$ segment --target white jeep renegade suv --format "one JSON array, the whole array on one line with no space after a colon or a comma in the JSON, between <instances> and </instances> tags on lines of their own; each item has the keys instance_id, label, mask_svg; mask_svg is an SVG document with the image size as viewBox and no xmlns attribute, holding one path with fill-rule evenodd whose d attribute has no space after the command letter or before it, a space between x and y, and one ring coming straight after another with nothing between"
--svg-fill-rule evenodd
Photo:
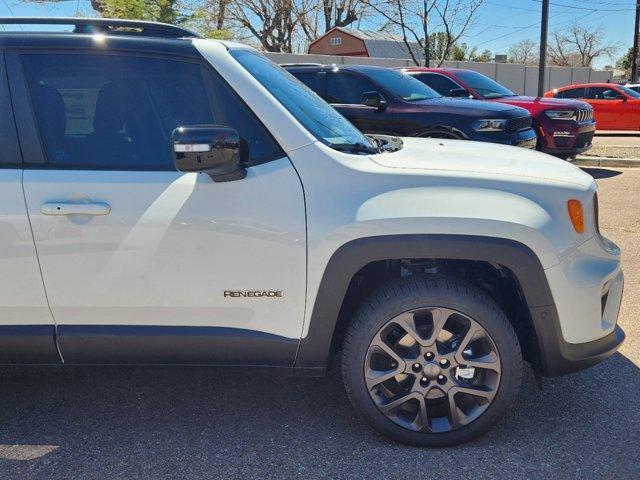
<instances>
[{"instance_id":1,"label":"white jeep renegade suv","mask_svg":"<svg viewBox=\"0 0 640 480\"><path fill-rule=\"evenodd\" d=\"M616 323L623 287L619 249L598 232L596 186L592 178L574 166L537 152L488 144L447 140L364 136L303 84L257 52L243 45L201 39L180 28L152 23L77 19L10 19L14 23L55 23L75 25L73 33L0 33L0 206L1 276L0 283L0 364L158 364L264 366L308 374L322 374L339 351L345 387L355 408L377 430L401 442L427 446L455 445L480 435L502 417L517 396L524 358L542 376L560 375L592 365L614 353L625 336Z\"/></svg>"}]
</instances>

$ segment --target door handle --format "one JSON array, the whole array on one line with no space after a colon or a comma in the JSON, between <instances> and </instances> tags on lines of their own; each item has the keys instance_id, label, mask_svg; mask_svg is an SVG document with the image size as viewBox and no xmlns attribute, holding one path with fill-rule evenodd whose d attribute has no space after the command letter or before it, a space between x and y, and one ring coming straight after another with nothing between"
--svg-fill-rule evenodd
<instances>
[{"instance_id":1,"label":"door handle","mask_svg":"<svg viewBox=\"0 0 640 480\"><path fill-rule=\"evenodd\" d=\"M111 209L110 205L102 202L88 203L49 202L43 204L41 207L41 213L45 215L61 216L72 215L89 215L91 216L106 215L110 213Z\"/></svg>"}]
</instances>

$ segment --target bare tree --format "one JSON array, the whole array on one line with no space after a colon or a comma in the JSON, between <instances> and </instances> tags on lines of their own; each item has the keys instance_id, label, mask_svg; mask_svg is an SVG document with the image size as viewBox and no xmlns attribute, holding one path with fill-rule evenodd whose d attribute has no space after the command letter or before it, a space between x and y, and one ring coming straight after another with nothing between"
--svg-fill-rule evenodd
<instances>
[{"instance_id":1,"label":"bare tree","mask_svg":"<svg viewBox=\"0 0 640 480\"><path fill-rule=\"evenodd\" d=\"M558 30L552 32L551 39L548 46L548 54L550 63L559 66L569 66L590 67L595 59L603 57L607 57L612 58L619 48L619 44L603 43L604 34L604 30L601 26L595 29L587 29L582 27L575 22L566 33Z\"/></svg>"},{"instance_id":2,"label":"bare tree","mask_svg":"<svg viewBox=\"0 0 640 480\"><path fill-rule=\"evenodd\" d=\"M527 65L534 65L538 63L538 44L534 40L528 39L519 41L509 47L507 51L508 61L511 63Z\"/></svg>"},{"instance_id":3,"label":"bare tree","mask_svg":"<svg viewBox=\"0 0 640 480\"><path fill-rule=\"evenodd\" d=\"M298 5L297 12L300 18L300 25L307 40L311 41L335 27L346 27L361 19L363 16L367 6L365 0L301 0Z\"/></svg>"},{"instance_id":4,"label":"bare tree","mask_svg":"<svg viewBox=\"0 0 640 480\"><path fill-rule=\"evenodd\" d=\"M549 63L556 66L572 66L573 59L571 50L565 39L565 35L561 32L555 29L551 34L547 47L547 55Z\"/></svg>"},{"instance_id":5,"label":"bare tree","mask_svg":"<svg viewBox=\"0 0 640 480\"><path fill-rule=\"evenodd\" d=\"M292 52L293 41L296 31L299 26L301 16L304 12L299 10L293 0L235 0L229 3L229 19L239 28L248 31L253 38L257 39L264 50L271 52Z\"/></svg>"},{"instance_id":6,"label":"bare tree","mask_svg":"<svg viewBox=\"0 0 640 480\"><path fill-rule=\"evenodd\" d=\"M393 29L399 32L408 50L409 55L417 66L424 62L427 66L431 59L432 49L430 43L432 36L431 31L438 31L443 33L443 44L440 55L435 59L439 67L450 56L453 46L463 37L484 0L365 0ZM418 52L414 51L416 44Z\"/></svg>"}]
</instances>

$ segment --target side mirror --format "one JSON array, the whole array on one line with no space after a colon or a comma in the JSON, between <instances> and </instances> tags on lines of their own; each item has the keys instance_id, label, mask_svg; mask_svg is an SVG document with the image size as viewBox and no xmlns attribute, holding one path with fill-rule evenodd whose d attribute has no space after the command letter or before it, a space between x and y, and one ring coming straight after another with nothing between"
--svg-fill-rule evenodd
<instances>
[{"instance_id":1,"label":"side mirror","mask_svg":"<svg viewBox=\"0 0 640 480\"><path fill-rule=\"evenodd\" d=\"M451 97L460 98L467 97L471 97L470 93L465 89L463 88L454 88L449 91L449 96Z\"/></svg>"},{"instance_id":2,"label":"side mirror","mask_svg":"<svg viewBox=\"0 0 640 480\"><path fill-rule=\"evenodd\" d=\"M175 166L178 171L185 172L199 172L206 173L216 182L223 182L242 179L247 175L244 166L248 157L248 149L246 143L240 137L236 130L228 127L215 125L199 125L197 126L183 126L174 130L171 136L171 141Z\"/></svg>"},{"instance_id":3,"label":"side mirror","mask_svg":"<svg viewBox=\"0 0 640 480\"><path fill-rule=\"evenodd\" d=\"M381 94L375 91L369 91L363 93L361 99L361 103L367 106L376 108L379 110L384 110L387 104Z\"/></svg>"}]
</instances>

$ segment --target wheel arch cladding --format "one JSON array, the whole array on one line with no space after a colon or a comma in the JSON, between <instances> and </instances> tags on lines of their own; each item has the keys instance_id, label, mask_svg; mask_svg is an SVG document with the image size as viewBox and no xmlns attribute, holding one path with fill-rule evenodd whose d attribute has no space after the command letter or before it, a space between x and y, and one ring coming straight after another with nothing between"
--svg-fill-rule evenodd
<instances>
[{"instance_id":1,"label":"wheel arch cladding","mask_svg":"<svg viewBox=\"0 0 640 480\"><path fill-rule=\"evenodd\" d=\"M538 322L549 323L558 322L552 295L542 265L533 251L524 244L508 239L466 235L446 235L410 234L406 235L390 235L360 238L346 243L335 251L326 266L312 311L308 335L301 341L295 365L299 367L325 368L329 362L334 334L343 302L352 279L363 267L375 261L410 259L437 259L478 261L501 265L510 270L519 283L529 311L538 342L540 337ZM541 350L542 372L547 370L542 345L538 345ZM547 325L545 330L559 328L559 325Z\"/></svg>"}]
</instances>

